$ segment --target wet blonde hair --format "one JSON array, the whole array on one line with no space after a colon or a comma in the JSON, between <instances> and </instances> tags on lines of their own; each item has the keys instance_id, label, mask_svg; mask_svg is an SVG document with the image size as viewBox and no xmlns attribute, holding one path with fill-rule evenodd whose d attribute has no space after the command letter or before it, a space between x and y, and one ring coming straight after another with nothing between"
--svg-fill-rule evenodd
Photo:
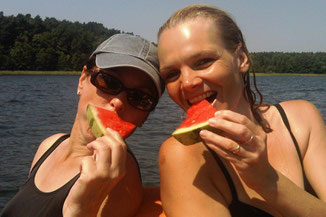
<instances>
[{"instance_id":1,"label":"wet blonde hair","mask_svg":"<svg viewBox=\"0 0 326 217\"><path fill-rule=\"evenodd\" d=\"M262 103L263 101L263 97L261 93L258 89L256 83L256 78L251 58L241 31L236 23L229 14L222 10L216 7L208 5L197 4L193 4L179 10L174 13L160 28L158 32L158 39L165 30L175 27L180 24L185 22L191 20L201 17L207 19L209 19L215 23L220 33L217 37L221 37L223 43L225 47L228 51L233 52L240 46L243 52L247 55L250 66L249 70L243 75L243 81L245 86L244 91L244 95L250 105L252 113L257 121L263 128L267 133L271 130L268 125L268 124L263 121L258 111L259 107L268 105ZM256 91L259 96L259 101L260 102L256 103L256 93L251 89L250 84L250 78L249 73L252 73L253 77L253 85Z\"/></svg>"}]
</instances>

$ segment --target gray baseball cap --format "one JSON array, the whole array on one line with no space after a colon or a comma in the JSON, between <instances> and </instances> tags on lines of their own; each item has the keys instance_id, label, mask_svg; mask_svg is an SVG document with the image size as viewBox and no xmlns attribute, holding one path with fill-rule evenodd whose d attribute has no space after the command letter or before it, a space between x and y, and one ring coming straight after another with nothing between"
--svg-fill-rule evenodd
<instances>
[{"instance_id":1,"label":"gray baseball cap","mask_svg":"<svg viewBox=\"0 0 326 217\"><path fill-rule=\"evenodd\" d=\"M152 43L142 37L128 34L115 34L100 44L92 54L92 56L96 54L95 59L96 65L100 68L128 67L134 67L143 71L147 73L151 78L155 84L158 92L159 96L161 96L165 89L163 81L160 77L159 70L159 64L157 54L157 47Z\"/></svg>"}]
</instances>

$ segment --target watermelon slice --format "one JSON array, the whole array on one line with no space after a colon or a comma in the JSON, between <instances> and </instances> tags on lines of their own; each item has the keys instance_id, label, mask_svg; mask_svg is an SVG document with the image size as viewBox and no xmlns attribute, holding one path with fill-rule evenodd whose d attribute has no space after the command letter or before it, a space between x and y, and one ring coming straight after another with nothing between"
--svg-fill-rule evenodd
<instances>
[{"instance_id":1,"label":"watermelon slice","mask_svg":"<svg viewBox=\"0 0 326 217\"><path fill-rule=\"evenodd\" d=\"M90 127L95 137L100 137L104 135L106 135L106 128L109 128L119 132L124 139L128 137L134 130L136 126L133 124L125 121L120 118L116 112L107 110L102 108L98 107L88 104L86 114L87 112L87 119Z\"/></svg>"},{"instance_id":2,"label":"watermelon slice","mask_svg":"<svg viewBox=\"0 0 326 217\"><path fill-rule=\"evenodd\" d=\"M214 115L217 110L206 100L203 100L193 105L188 109L187 113L187 117L181 124L172 134L178 141L185 145L190 145L201 141L201 136L200 138L199 133L202 129L206 129L217 133L220 131L215 128L209 126L208 124L208 120L213 117L214 117Z\"/></svg>"}]
</instances>

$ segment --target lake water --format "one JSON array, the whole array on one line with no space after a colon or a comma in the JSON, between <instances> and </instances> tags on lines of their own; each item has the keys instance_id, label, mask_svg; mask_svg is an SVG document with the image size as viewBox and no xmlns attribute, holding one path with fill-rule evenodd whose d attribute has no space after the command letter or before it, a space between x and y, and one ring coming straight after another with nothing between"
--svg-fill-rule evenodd
<instances>
[{"instance_id":1,"label":"lake water","mask_svg":"<svg viewBox=\"0 0 326 217\"><path fill-rule=\"evenodd\" d=\"M78 76L47 76L0 76L0 210L17 191L19 187L26 179L33 156L40 142L47 137L58 132L64 132L69 133L73 122L76 111L78 98L76 94ZM132 135L127 141L139 161L144 185L159 185L158 161L157 163L159 146L181 122L184 114L169 98L166 91L156 109L150 116L147 122ZM264 101L273 104L281 101L295 99L306 99L315 104L326 121L326 77L276 76L259 76L258 85L264 96Z\"/></svg>"}]
</instances>

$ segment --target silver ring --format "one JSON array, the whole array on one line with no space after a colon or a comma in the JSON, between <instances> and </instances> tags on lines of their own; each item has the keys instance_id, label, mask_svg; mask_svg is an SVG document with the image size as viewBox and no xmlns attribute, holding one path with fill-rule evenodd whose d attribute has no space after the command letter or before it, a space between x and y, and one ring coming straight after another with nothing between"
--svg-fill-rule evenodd
<instances>
[{"instance_id":1,"label":"silver ring","mask_svg":"<svg viewBox=\"0 0 326 217\"><path fill-rule=\"evenodd\" d=\"M248 141L242 144L247 144L251 142L253 140L254 136L252 134L250 138Z\"/></svg>"},{"instance_id":2,"label":"silver ring","mask_svg":"<svg viewBox=\"0 0 326 217\"><path fill-rule=\"evenodd\" d=\"M241 145L240 147L239 143L236 147L231 150L230 151L234 154L235 154L239 153Z\"/></svg>"}]
</instances>

